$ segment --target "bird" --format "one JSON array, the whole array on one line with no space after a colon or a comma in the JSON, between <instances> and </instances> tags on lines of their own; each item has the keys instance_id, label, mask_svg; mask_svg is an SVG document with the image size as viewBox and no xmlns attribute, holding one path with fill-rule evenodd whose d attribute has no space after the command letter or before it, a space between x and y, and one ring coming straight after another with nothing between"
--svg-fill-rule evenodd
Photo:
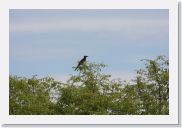
<instances>
[{"instance_id":1,"label":"bird","mask_svg":"<svg viewBox=\"0 0 182 128\"><path fill-rule=\"evenodd\" d=\"M82 66L86 60L86 58L89 56L84 56L84 58L80 60L76 68L75 67L75 72L79 67L80 69L81 64Z\"/></svg>"}]
</instances>

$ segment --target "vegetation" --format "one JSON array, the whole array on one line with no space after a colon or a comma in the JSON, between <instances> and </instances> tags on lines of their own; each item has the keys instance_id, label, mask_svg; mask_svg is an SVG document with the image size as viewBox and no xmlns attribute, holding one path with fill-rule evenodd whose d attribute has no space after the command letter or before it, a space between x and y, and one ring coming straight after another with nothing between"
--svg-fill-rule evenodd
<instances>
[{"instance_id":1,"label":"vegetation","mask_svg":"<svg viewBox=\"0 0 182 128\"><path fill-rule=\"evenodd\" d=\"M47 77L39 79L35 76L29 79L24 77L10 76L9 87L9 93L10 91L9 100L9 113L12 115L165 115L169 114L169 63L167 58L163 56L159 56L154 60L145 60L145 68L137 70L136 74L136 78L131 81L127 82L118 80L111 80L111 75L105 74L102 73L102 69L107 66L103 64L89 63L85 63L78 71L78 75L72 75L66 83L62 83L54 80L53 78Z\"/></svg>"}]
</instances>

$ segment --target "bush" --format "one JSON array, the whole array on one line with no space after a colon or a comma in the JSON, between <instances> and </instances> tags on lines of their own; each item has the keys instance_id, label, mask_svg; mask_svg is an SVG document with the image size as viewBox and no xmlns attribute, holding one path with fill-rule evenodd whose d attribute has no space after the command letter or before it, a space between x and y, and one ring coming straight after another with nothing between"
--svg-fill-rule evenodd
<instances>
[{"instance_id":1,"label":"bush","mask_svg":"<svg viewBox=\"0 0 182 128\"><path fill-rule=\"evenodd\" d=\"M160 56L153 60L145 60L145 68L143 69L137 70L137 76L130 82L126 82L118 80L111 80L111 75L102 73L102 69L107 66L103 64L89 63L85 63L78 71L78 75L72 75L66 83L62 83L57 81L50 77L39 79L35 76L29 79L24 77L10 76L9 114L13 115L164 115L169 114L169 71L168 67L169 65L168 60L165 56Z\"/></svg>"}]
</instances>

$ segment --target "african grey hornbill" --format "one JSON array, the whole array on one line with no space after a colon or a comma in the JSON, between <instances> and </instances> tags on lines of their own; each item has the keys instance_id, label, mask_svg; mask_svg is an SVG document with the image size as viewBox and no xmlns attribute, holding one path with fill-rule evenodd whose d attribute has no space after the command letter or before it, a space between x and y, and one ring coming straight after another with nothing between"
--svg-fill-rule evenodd
<instances>
[{"instance_id":1,"label":"african grey hornbill","mask_svg":"<svg viewBox=\"0 0 182 128\"><path fill-rule=\"evenodd\" d=\"M80 69L81 64L82 66L86 60L86 58L89 56L84 56L84 58L80 60L76 68L75 67L75 72L79 67Z\"/></svg>"}]
</instances>

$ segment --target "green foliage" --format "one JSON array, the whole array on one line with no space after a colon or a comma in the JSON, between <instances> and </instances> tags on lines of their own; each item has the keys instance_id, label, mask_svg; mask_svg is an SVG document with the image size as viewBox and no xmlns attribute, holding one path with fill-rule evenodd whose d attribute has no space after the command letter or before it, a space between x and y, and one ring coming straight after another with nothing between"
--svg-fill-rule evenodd
<instances>
[{"instance_id":1,"label":"green foliage","mask_svg":"<svg viewBox=\"0 0 182 128\"><path fill-rule=\"evenodd\" d=\"M23 78L15 76L10 76L9 87L9 112L11 116L11 114L20 115L40 115L55 114L54 111L54 109L52 109L54 106L54 102L51 102L51 100L54 101L54 100L52 96L53 91L55 93L57 88L58 88L59 83L55 81L51 78L47 77L42 79L37 79L34 75L31 79Z\"/></svg>"},{"instance_id":2,"label":"green foliage","mask_svg":"<svg viewBox=\"0 0 182 128\"><path fill-rule=\"evenodd\" d=\"M137 84L136 84L138 87L138 96L141 102L141 108L144 110L142 114L158 114L160 115L169 114L169 68L168 70L169 63L167 58L163 56L159 56L154 60L144 60L148 63L146 63L146 67L145 69L141 69L137 71L138 76L137 77Z\"/></svg>"},{"instance_id":3,"label":"green foliage","mask_svg":"<svg viewBox=\"0 0 182 128\"><path fill-rule=\"evenodd\" d=\"M17 115L84 115L150 115L160 115L169 114L169 72L168 65L169 67L168 59L163 56L159 56L154 60L145 60L145 68L137 71L137 77L133 80L129 82L122 81L118 80L111 80L111 75L102 73L102 69L107 66L103 64L90 63L86 63L78 70L78 74L71 76L69 80L65 83L57 82L52 78L48 77L39 79L34 76L30 79L13 76L10 76L10 99L9 97L10 105L10 114Z\"/></svg>"}]
</instances>

